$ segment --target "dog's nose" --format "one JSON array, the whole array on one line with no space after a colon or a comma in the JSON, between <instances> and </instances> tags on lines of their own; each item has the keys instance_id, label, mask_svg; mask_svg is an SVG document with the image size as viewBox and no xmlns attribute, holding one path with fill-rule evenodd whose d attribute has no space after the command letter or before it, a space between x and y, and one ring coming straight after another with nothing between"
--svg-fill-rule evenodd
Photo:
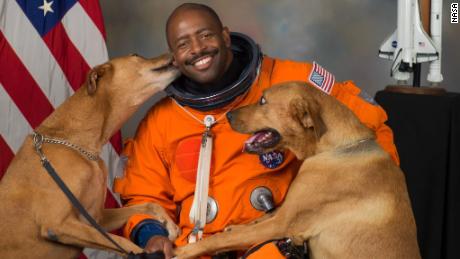
<instances>
[{"instance_id":1,"label":"dog's nose","mask_svg":"<svg viewBox=\"0 0 460 259\"><path fill-rule=\"evenodd\" d=\"M227 112L226 116L228 121L231 122L231 121L233 117L232 112Z\"/></svg>"}]
</instances>

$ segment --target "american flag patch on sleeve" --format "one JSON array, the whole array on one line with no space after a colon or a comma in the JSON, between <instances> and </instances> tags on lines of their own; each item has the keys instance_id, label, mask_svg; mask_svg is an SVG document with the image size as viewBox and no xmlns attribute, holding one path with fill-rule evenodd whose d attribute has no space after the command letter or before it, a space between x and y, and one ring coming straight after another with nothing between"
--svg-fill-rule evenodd
<instances>
[{"instance_id":1,"label":"american flag patch on sleeve","mask_svg":"<svg viewBox=\"0 0 460 259\"><path fill-rule=\"evenodd\" d=\"M335 80L335 76L323 68L315 62L314 61L313 66L313 67L310 74L308 78L308 82L315 86L324 92L328 94L330 94L332 90Z\"/></svg>"}]
</instances>

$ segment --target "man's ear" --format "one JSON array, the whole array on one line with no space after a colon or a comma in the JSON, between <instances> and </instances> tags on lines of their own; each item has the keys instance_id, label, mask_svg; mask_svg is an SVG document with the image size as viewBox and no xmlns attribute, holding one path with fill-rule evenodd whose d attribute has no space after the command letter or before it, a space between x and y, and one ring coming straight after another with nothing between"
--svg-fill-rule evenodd
<instances>
[{"instance_id":1,"label":"man's ear","mask_svg":"<svg viewBox=\"0 0 460 259\"><path fill-rule=\"evenodd\" d=\"M175 57L173 53L172 58L172 65L177 68L178 68L178 65Z\"/></svg>"},{"instance_id":2,"label":"man's ear","mask_svg":"<svg viewBox=\"0 0 460 259\"><path fill-rule=\"evenodd\" d=\"M320 106L314 99L306 100L303 98L297 98L292 100L291 100L290 104L291 114L295 120L299 123L299 125L305 129L309 129L314 130L315 135L318 140L324 133L325 133L327 129L321 117L321 113Z\"/></svg>"},{"instance_id":3,"label":"man's ear","mask_svg":"<svg viewBox=\"0 0 460 259\"><path fill-rule=\"evenodd\" d=\"M87 85L87 91L89 95L93 95L96 91L97 90L97 86L99 79L103 76L106 71L108 67L108 65L106 64L101 65L97 66L90 70L90 72L88 73L86 85Z\"/></svg>"},{"instance_id":4,"label":"man's ear","mask_svg":"<svg viewBox=\"0 0 460 259\"><path fill-rule=\"evenodd\" d=\"M231 43L230 32L228 28L228 27L224 26L222 32L223 38L225 42L226 47L229 48L231 47Z\"/></svg>"}]
</instances>

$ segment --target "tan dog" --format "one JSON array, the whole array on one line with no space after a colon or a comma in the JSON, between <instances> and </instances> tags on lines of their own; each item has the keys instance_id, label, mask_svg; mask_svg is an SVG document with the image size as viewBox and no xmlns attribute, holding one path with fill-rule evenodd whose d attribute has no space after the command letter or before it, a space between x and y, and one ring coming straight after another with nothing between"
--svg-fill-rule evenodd
<instances>
[{"instance_id":1,"label":"tan dog","mask_svg":"<svg viewBox=\"0 0 460 259\"><path fill-rule=\"evenodd\" d=\"M362 124L350 110L333 98L314 88L300 82L284 83L266 90L259 103L238 109L228 115L232 128L241 133L251 133L255 135L246 143L245 149L250 152L261 153L276 149L289 149L303 162L298 174L290 186L285 201L276 211L250 224L234 226L224 232L175 250L179 258L194 258L199 255L231 250L241 250L267 240L289 238L299 245L308 240L311 258L340 258L387 259L396 258L407 259L420 258L416 234L416 228L403 173L375 141L374 133Z\"/></svg>"},{"instance_id":2,"label":"tan dog","mask_svg":"<svg viewBox=\"0 0 460 259\"><path fill-rule=\"evenodd\" d=\"M76 258L83 247L120 251L85 220L74 207L41 165L40 158L35 151L32 137L28 136L0 182L0 258ZM89 71L87 82L57 109L37 128L36 132L48 137L66 140L88 152L98 154L102 147L132 113L147 99L164 88L178 76L179 72L171 66L172 56L166 55L153 59L145 59L134 55L114 59ZM133 213L153 214L157 219L164 221L172 239L177 235L177 228L161 207L153 204L147 204L117 209L104 209L107 184L107 170L103 160L92 161L81 152L63 145L44 143L42 147L43 152L62 179L91 215L108 231L120 228ZM125 250L138 253L143 251L127 239L114 235L110 236Z\"/></svg>"}]
</instances>

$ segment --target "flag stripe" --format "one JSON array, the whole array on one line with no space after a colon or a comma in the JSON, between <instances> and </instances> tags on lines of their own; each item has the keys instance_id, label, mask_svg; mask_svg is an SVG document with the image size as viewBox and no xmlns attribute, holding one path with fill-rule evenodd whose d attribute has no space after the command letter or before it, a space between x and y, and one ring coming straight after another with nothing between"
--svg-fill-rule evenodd
<instances>
[{"instance_id":1,"label":"flag stripe","mask_svg":"<svg viewBox=\"0 0 460 259\"><path fill-rule=\"evenodd\" d=\"M40 87L54 107L59 105L73 92L64 74L61 69L57 64L49 49L43 41L38 33L30 23L27 17L15 1L11 1L9 4L3 3L0 22L0 29L16 54ZM48 73L50 67L53 73Z\"/></svg>"},{"instance_id":2,"label":"flag stripe","mask_svg":"<svg viewBox=\"0 0 460 259\"><path fill-rule=\"evenodd\" d=\"M2 84L0 84L0 118L2 118L2 123L0 123L0 133L3 137L5 142L14 153L18 151L24 140L24 137L32 132L32 130L29 124L5 90Z\"/></svg>"},{"instance_id":3,"label":"flag stripe","mask_svg":"<svg viewBox=\"0 0 460 259\"><path fill-rule=\"evenodd\" d=\"M83 61L87 63L89 67L93 67L107 61L108 57L104 39L98 30L94 25L93 21L89 19L81 5L77 4L64 16L62 23L70 40L75 46L78 49ZM122 142L121 133L119 131L109 140L118 156L120 154L122 147ZM89 48L87 42L82 39L92 39L92 43L91 48ZM71 25L76 23L81 25L77 27ZM107 149L108 154L107 157L113 156Z\"/></svg>"},{"instance_id":4,"label":"flag stripe","mask_svg":"<svg viewBox=\"0 0 460 259\"><path fill-rule=\"evenodd\" d=\"M10 149L8 145L3 138L3 137L0 133L0 153L2 157L0 160L0 180L3 176L3 175L12 159L13 159L14 155L13 151Z\"/></svg>"},{"instance_id":5,"label":"flag stripe","mask_svg":"<svg viewBox=\"0 0 460 259\"><path fill-rule=\"evenodd\" d=\"M79 2L88 15L94 23L100 32L104 39L106 38L106 34L104 26L103 18L101 9L98 1L84 0L79 0Z\"/></svg>"},{"instance_id":6,"label":"flag stripe","mask_svg":"<svg viewBox=\"0 0 460 259\"><path fill-rule=\"evenodd\" d=\"M16 104L31 126L34 128L40 124L53 110L52 104L48 100L22 63L20 61L4 37L3 33L0 32L0 56L2 57L0 60L0 82ZM30 86L29 89L22 87L23 86Z\"/></svg>"},{"instance_id":7,"label":"flag stripe","mask_svg":"<svg viewBox=\"0 0 460 259\"><path fill-rule=\"evenodd\" d=\"M62 22L66 32L72 42L80 52L86 62L88 63L89 67L93 67L107 61L108 57L104 39L96 26L79 3L77 3L63 18ZM91 39L91 45L88 45L86 39ZM79 24L79 26L74 26L75 24Z\"/></svg>"},{"instance_id":8,"label":"flag stripe","mask_svg":"<svg viewBox=\"0 0 460 259\"><path fill-rule=\"evenodd\" d=\"M332 79L331 75L326 71L323 68L325 75L324 90L327 93L329 93L330 84Z\"/></svg>"},{"instance_id":9,"label":"flag stripe","mask_svg":"<svg viewBox=\"0 0 460 259\"><path fill-rule=\"evenodd\" d=\"M77 90L85 80L86 74L90 69L88 65L83 58L76 47L70 40L61 23L59 23L48 33L43 37L44 41L51 51L51 52L62 69L65 75L71 86L75 90Z\"/></svg>"},{"instance_id":10,"label":"flag stripe","mask_svg":"<svg viewBox=\"0 0 460 259\"><path fill-rule=\"evenodd\" d=\"M111 208L118 207L120 205L118 201L115 197L116 197L110 190L109 188L107 193L111 195L107 195L107 199L105 201L105 207L107 208Z\"/></svg>"},{"instance_id":11,"label":"flag stripe","mask_svg":"<svg viewBox=\"0 0 460 259\"><path fill-rule=\"evenodd\" d=\"M114 179L116 177L123 172L122 164L120 162L120 157L117 152L113 146L114 145L110 143L105 145L104 145L102 150L101 157L106 162L110 161L110 163L105 163L108 167L108 171L109 175L107 184L110 190L112 188ZM115 199L119 200L116 196Z\"/></svg>"},{"instance_id":12,"label":"flag stripe","mask_svg":"<svg viewBox=\"0 0 460 259\"><path fill-rule=\"evenodd\" d=\"M51 102L55 108L62 103L73 91L63 72L51 53L46 44L44 44L34 27L29 23L28 19L15 1L9 4L4 7L5 14L0 22L1 29L5 32L5 37L12 40L12 46L23 61L32 76L37 79L38 84ZM96 64L103 63L108 59L105 44L102 37L93 35L98 32L90 28L91 33L80 33L82 26L78 26L79 30L69 29L69 24L67 24L65 29L72 32L70 36L74 39L78 37L89 37L85 39L95 39L90 42L95 44L102 54L97 54L90 51L83 52L85 57L97 56L92 60ZM73 9L79 10L77 16L84 14L80 5L76 4L66 15L63 19L69 19L75 23L79 24L78 18L84 19L84 17L74 17ZM121 151L121 135L119 132L110 139L118 155ZM53 72L50 76L42 71L48 67L53 67ZM81 56L80 52L76 48L72 48L76 56L86 63ZM78 41L80 46L77 48L89 49L93 45L84 47L85 43ZM80 79L75 79L75 81L83 81L85 77L85 73L78 73ZM56 48L55 53L62 53L63 50L56 50L61 46L57 45L52 46ZM81 25L91 26L92 22L88 21ZM16 27L20 27L22 33L18 34ZM74 89L80 87L78 83L74 83ZM68 35L61 30L64 36ZM56 38L60 35L52 35ZM65 57L65 55L57 55L61 57ZM62 45L67 45L63 41ZM34 47L29 45L34 43ZM74 71L79 71L77 67ZM86 70L89 68L85 65ZM65 17L70 16L70 18Z\"/></svg>"},{"instance_id":13,"label":"flag stripe","mask_svg":"<svg viewBox=\"0 0 460 259\"><path fill-rule=\"evenodd\" d=\"M25 137L78 88L82 85L90 68L108 60L107 50L105 46L105 31L101 11L98 0L41 0L37 1L21 0L0 0L0 131L0 179L16 152L20 149ZM101 153L101 157L105 162L109 171L107 197L105 207L119 207L119 197L111 191L114 176L122 172L120 152L121 148L121 136L119 132L111 138L110 143L104 146ZM84 253L80 258L114 258L113 254L91 249L84 249Z\"/></svg>"},{"instance_id":14,"label":"flag stripe","mask_svg":"<svg viewBox=\"0 0 460 259\"><path fill-rule=\"evenodd\" d=\"M335 82L335 78L332 74L330 77L330 80L327 91L329 94L332 90L332 88Z\"/></svg>"},{"instance_id":15,"label":"flag stripe","mask_svg":"<svg viewBox=\"0 0 460 259\"><path fill-rule=\"evenodd\" d=\"M122 132L118 131L111 137L110 142L112 145L114 149L117 153L119 155L121 154L122 148L122 138L121 133Z\"/></svg>"}]
</instances>

